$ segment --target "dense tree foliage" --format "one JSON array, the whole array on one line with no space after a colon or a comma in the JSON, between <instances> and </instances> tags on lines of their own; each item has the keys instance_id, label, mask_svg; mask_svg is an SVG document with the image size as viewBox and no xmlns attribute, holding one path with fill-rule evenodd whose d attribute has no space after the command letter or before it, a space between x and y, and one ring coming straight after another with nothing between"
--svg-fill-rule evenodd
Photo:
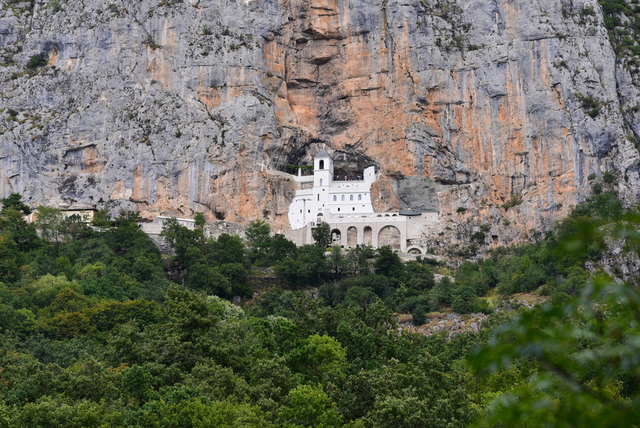
<instances>
[{"instance_id":1,"label":"dense tree foliage","mask_svg":"<svg viewBox=\"0 0 640 428\"><path fill-rule=\"evenodd\" d=\"M463 262L455 271L427 257L405 262L390 247L345 249L315 245L297 247L259 220L251 224L245 240L227 234L207 239L201 217L193 231L169 220L161 234L174 252L164 255L138 226L138 213L125 212L112 220L104 210L90 225L79 218L66 218L60 211L40 206L37 224L26 223L19 195L7 199L0 214L0 426L257 427L449 427L473 425L532 426L628 426L637 424L640 376L638 358L640 299L633 277L614 283L601 267L612 241L637 258L640 239L638 215L624 211L613 194L600 191L543 238L526 246L497 250L484 260ZM414 325L424 324L435 311L489 314L482 330L455 335L412 333L409 324L397 325L397 314L411 314ZM513 309L510 296L518 291L548 296L547 302L534 309ZM280 286L250 285L249 276L274 271L280 279ZM230 298L240 298L240 305L230 303Z\"/></svg>"}]
</instances>

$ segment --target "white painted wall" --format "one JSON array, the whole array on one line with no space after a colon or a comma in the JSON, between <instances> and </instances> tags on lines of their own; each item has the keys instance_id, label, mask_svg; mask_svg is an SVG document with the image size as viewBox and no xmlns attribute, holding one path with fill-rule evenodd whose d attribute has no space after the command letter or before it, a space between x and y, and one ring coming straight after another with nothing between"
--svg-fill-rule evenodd
<instances>
[{"instance_id":1,"label":"white painted wall","mask_svg":"<svg viewBox=\"0 0 640 428\"><path fill-rule=\"evenodd\" d=\"M314 185L312 189L298 190L289 208L288 217L292 229L299 229L312 222L316 223L320 221L332 222L334 216L350 214L370 214L374 213L371 201L371 185L376 179L375 167L371 166L365 169L362 180L339 181L334 179L333 159L325 152L321 152L314 159L314 172L313 179Z\"/></svg>"}]
</instances>

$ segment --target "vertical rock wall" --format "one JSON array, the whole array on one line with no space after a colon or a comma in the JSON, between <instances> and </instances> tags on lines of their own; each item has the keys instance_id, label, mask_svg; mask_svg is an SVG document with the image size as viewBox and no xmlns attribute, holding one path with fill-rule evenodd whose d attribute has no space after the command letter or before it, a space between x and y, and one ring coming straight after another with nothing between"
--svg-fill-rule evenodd
<instances>
[{"instance_id":1,"label":"vertical rock wall","mask_svg":"<svg viewBox=\"0 0 640 428\"><path fill-rule=\"evenodd\" d=\"M375 162L383 176L374 189L378 209L405 207L440 210L446 228L462 224L488 224L501 242L523 237L523 231L548 225L589 193L592 181L607 171L615 173L616 187L628 202L638 201L638 97L633 75L616 61L596 0L413 0L406 2L387 0L175 0L149 1L99 0L22 3L4 0L0 16L0 161L0 196L22 192L32 204L105 206L140 210L146 217L157 213L189 216L199 210L210 218L244 222L261 217L282 228L294 188L287 179L267 174L265 170L308 161L322 147L334 149L346 170ZM47 65L27 67L37 54Z\"/></svg>"}]
</instances>

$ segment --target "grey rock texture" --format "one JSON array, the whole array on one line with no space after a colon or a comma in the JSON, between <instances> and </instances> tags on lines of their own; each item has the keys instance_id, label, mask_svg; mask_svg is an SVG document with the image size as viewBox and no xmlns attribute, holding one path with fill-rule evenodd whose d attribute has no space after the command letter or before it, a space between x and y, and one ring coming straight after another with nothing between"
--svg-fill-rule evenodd
<instances>
[{"instance_id":1,"label":"grey rock texture","mask_svg":"<svg viewBox=\"0 0 640 428\"><path fill-rule=\"evenodd\" d=\"M244 222L263 217L279 228L286 227L288 205L296 188L288 179L265 172L308 161L321 147L335 150L345 173L375 163L383 176L374 189L376 208L439 209L445 232L466 223L490 225L494 244L521 240L529 229L547 227L590 193L589 174L615 173L617 190L629 204L640 200L639 154L635 144L640 134L638 78L613 50L596 0L287 0L138 0L34 1L0 0L0 198L14 191L25 195L29 203L65 206L89 205L138 210L147 218L159 213L186 216L201 210L211 219ZM47 62L38 67L36 54Z\"/></svg>"}]
</instances>

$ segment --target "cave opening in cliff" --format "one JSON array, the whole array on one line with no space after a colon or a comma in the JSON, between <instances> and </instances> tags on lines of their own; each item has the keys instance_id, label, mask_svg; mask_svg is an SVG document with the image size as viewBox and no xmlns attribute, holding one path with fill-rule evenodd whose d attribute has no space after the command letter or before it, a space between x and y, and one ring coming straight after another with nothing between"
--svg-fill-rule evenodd
<instances>
[{"instance_id":1,"label":"cave opening in cliff","mask_svg":"<svg viewBox=\"0 0 640 428\"><path fill-rule=\"evenodd\" d=\"M269 168L283 172L296 175L300 172L303 175L313 175L313 156L325 148L325 143L320 141L302 141L296 138L290 138L287 143L271 151L266 151L270 158L269 164Z\"/></svg>"},{"instance_id":2,"label":"cave opening in cliff","mask_svg":"<svg viewBox=\"0 0 640 428\"><path fill-rule=\"evenodd\" d=\"M323 150L327 150L333 157L334 175L337 177L353 179L363 177L365 169L372 165L378 165L375 161L358 150L348 146L344 149L333 151L326 142L318 140L313 140L305 142L296 139L292 139L286 144L273 151L268 153L270 157L269 168L295 175L299 173L302 175L313 175L313 157Z\"/></svg>"},{"instance_id":3,"label":"cave opening in cliff","mask_svg":"<svg viewBox=\"0 0 640 428\"><path fill-rule=\"evenodd\" d=\"M363 177L364 171L366 168L372 165L378 165L372 159L356 150L350 149L345 150L338 150L333 153L334 169L334 175L337 177L343 177L354 178Z\"/></svg>"}]
</instances>

